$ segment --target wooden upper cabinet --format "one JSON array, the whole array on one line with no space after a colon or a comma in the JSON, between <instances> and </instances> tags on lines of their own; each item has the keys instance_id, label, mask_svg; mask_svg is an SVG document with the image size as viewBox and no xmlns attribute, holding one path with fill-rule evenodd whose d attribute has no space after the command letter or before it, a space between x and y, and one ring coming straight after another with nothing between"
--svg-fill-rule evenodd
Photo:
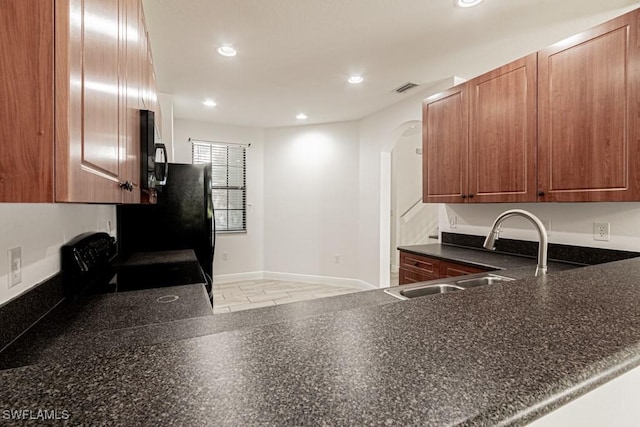
<instances>
[{"instance_id":1,"label":"wooden upper cabinet","mask_svg":"<svg viewBox=\"0 0 640 427\"><path fill-rule=\"evenodd\" d=\"M142 5L139 0L124 0L121 4L121 61L124 78L120 80L124 93L124 100L121 104L121 128L120 133L122 138L121 149L121 170L124 180L132 183L134 191L123 191L123 203L140 203L140 163L139 159L140 147L140 121L142 73L143 63L141 57Z\"/></svg>"},{"instance_id":2,"label":"wooden upper cabinet","mask_svg":"<svg viewBox=\"0 0 640 427\"><path fill-rule=\"evenodd\" d=\"M467 198L468 202L536 202L536 143L537 125L536 121L537 107L537 54L532 54L473 79L467 83L469 95L469 169Z\"/></svg>"},{"instance_id":3,"label":"wooden upper cabinet","mask_svg":"<svg viewBox=\"0 0 640 427\"><path fill-rule=\"evenodd\" d=\"M640 10L636 10L550 47L539 52L539 111L538 174L539 188L544 194L541 201L621 201L640 200L640 41L639 36Z\"/></svg>"},{"instance_id":4,"label":"wooden upper cabinet","mask_svg":"<svg viewBox=\"0 0 640 427\"><path fill-rule=\"evenodd\" d=\"M476 202L527 202L536 200L536 55L533 54L492 71L426 100L423 105L423 201L451 203Z\"/></svg>"},{"instance_id":5,"label":"wooden upper cabinet","mask_svg":"<svg viewBox=\"0 0 640 427\"><path fill-rule=\"evenodd\" d=\"M54 94L54 47L53 42L54 20L54 0L22 0L18 1L0 0L0 202L53 202L54 116L53 98Z\"/></svg>"},{"instance_id":6,"label":"wooden upper cabinet","mask_svg":"<svg viewBox=\"0 0 640 427\"><path fill-rule=\"evenodd\" d=\"M148 49L142 35L144 26L141 0L0 0L0 138L2 142L2 154L0 158L0 202L45 202L138 203L140 199L139 178L141 92L147 78L142 69L147 69ZM122 183L131 184L134 191L126 191L121 188Z\"/></svg>"},{"instance_id":7,"label":"wooden upper cabinet","mask_svg":"<svg viewBox=\"0 0 640 427\"><path fill-rule=\"evenodd\" d=\"M468 142L468 114L467 85L462 84L441 93L434 97L426 99L423 103L423 202L459 203L464 201L467 186Z\"/></svg>"},{"instance_id":8,"label":"wooden upper cabinet","mask_svg":"<svg viewBox=\"0 0 640 427\"><path fill-rule=\"evenodd\" d=\"M119 55L120 29L119 0L57 0L56 5L56 158L56 201L75 202L94 202L117 203L122 201L122 190L120 186L120 134L119 121L121 90L120 84Z\"/></svg>"}]
</instances>

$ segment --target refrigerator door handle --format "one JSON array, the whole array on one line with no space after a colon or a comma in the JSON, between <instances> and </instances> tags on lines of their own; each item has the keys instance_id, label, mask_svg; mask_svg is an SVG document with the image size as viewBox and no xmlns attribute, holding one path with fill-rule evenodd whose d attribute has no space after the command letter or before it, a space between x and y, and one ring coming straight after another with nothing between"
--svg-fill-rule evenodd
<instances>
[{"instance_id":1,"label":"refrigerator door handle","mask_svg":"<svg viewBox=\"0 0 640 427\"><path fill-rule=\"evenodd\" d=\"M156 185L162 186L166 185L168 174L169 165L167 151L165 144L159 143L155 145L156 156L159 149L162 151L164 159L164 169L163 173L157 173L159 172L156 167L156 175L157 181Z\"/></svg>"}]
</instances>

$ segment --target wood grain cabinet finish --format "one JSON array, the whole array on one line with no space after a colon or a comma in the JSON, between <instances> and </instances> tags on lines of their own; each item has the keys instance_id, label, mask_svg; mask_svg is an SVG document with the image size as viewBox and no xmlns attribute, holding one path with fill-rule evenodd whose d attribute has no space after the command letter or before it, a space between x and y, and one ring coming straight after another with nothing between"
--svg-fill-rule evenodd
<instances>
[{"instance_id":1,"label":"wood grain cabinet finish","mask_svg":"<svg viewBox=\"0 0 640 427\"><path fill-rule=\"evenodd\" d=\"M543 201L619 201L640 200L640 10L636 10L550 47L539 52L539 149L538 179Z\"/></svg>"},{"instance_id":2,"label":"wood grain cabinet finish","mask_svg":"<svg viewBox=\"0 0 640 427\"><path fill-rule=\"evenodd\" d=\"M54 122L52 102L54 94L54 46L53 42L54 20L54 0L0 0L0 201L15 202L54 202L53 186L54 176L53 164L54 148Z\"/></svg>"},{"instance_id":3,"label":"wood grain cabinet finish","mask_svg":"<svg viewBox=\"0 0 640 427\"><path fill-rule=\"evenodd\" d=\"M467 84L462 84L454 87L424 101L423 106L423 203L458 203L463 202L466 195L467 186L468 144L468 103Z\"/></svg>"},{"instance_id":4,"label":"wood grain cabinet finish","mask_svg":"<svg viewBox=\"0 0 640 427\"><path fill-rule=\"evenodd\" d=\"M448 262L441 262L440 267L440 278L444 278L453 277L490 271L486 269L464 265Z\"/></svg>"},{"instance_id":5,"label":"wood grain cabinet finish","mask_svg":"<svg viewBox=\"0 0 640 427\"><path fill-rule=\"evenodd\" d=\"M449 203L497 202L530 202L536 200L536 171L535 167L536 149L536 55L533 54L492 71L426 100L423 104L423 201Z\"/></svg>"},{"instance_id":6,"label":"wood grain cabinet finish","mask_svg":"<svg viewBox=\"0 0 640 427\"><path fill-rule=\"evenodd\" d=\"M0 64L0 134L3 151L0 161L0 202L49 202L136 203L140 202L139 177L139 110L141 106L143 75L149 53L141 0L0 0L0 54L3 58ZM135 191L122 191L122 182L132 183Z\"/></svg>"},{"instance_id":7,"label":"wood grain cabinet finish","mask_svg":"<svg viewBox=\"0 0 640 427\"><path fill-rule=\"evenodd\" d=\"M141 198L140 185L140 163L139 159L140 145L140 115L143 80L143 53L147 48L146 43L142 43L146 35L142 10L142 5L139 0L121 0L121 44L124 76L122 89L125 99L120 112L122 119L120 133L124 139L120 161L124 168L125 180L132 183L134 191L123 191L123 203L139 203Z\"/></svg>"},{"instance_id":8,"label":"wood grain cabinet finish","mask_svg":"<svg viewBox=\"0 0 640 427\"><path fill-rule=\"evenodd\" d=\"M400 268L408 271L412 271L419 274L424 277L430 278L425 280L440 278L440 264L439 260L430 258L423 256L407 253L401 250L400 255Z\"/></svg>"},{"instance_id":9,"label":"wood grain cabinet finish","mask_svg":"<svg viewBox=\"0 0 640 427\"><path fill-rule=\"evenodd\" d=\"M93 202L120 203L124 193L120 187L120 134L119 121L121 89L120 85L119 54L119 0L57 0L56 5L56 126L56 201L69 202Z\"/></svg>"},{"instance_id":10,"label":"wood grain cabinet finish","mask_svg":"<svg viewBox=\"0 0 640 427\"><path fill-rule=\"evenodd\" d=\"M423 102L423 201L450 203L488 202L531 202L640 201L640 9L638 9L478 77Z\"/></svg>"},{"instance_id":11,"label":"wood grain cabinet finish","mask_svg":"<svg viewBox=\"0 0 640 427\"><path fill-rule=\"evenodd\" d=\"M537 99L537 54L532 54L480 76L468 82L469 99L469 168L467 198L467 202L536 202L536 179Z\"/></svg>"},{"instance_id":12,"label":"wood grain cabinet finish","mask_svg":"<svg viewBox=\"0 0 640 427\"><path fill-rule=\"evenodd\" d=\"M476 273L487 271L486 269L468 266L446 261L443 261L425 256L415 254L404 251L400 251L399 284L401 285L437 279Z\"/></svg>"}]
</instances>

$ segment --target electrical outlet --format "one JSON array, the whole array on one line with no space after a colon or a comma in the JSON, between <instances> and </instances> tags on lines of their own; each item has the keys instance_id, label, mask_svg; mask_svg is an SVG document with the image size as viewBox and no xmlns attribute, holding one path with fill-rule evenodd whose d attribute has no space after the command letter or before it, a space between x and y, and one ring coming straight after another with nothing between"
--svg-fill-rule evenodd
<instances>
[{"instance_id":1,"label":"electrical outlet","mask_svg":"<svg viewBox=\"0 0 640 427\"><path fill-rule=\"evenodd\" d=\"M449 224L450 228L456 228L457 226L457 216L453 215L449 217Z\"/></svg>"},{"instance_id":2,"label":"electrical outlet","mask_svg":"<svg viewBox=\"0 0 640 427\"><path fill-rule=\"evenodd\" d=\"M336 254L334 258L334 262L337 264L339 264L341 261L340 254Z\"/></svg>"},{"instance_id":3,"label":"electrical outlet","mask_svg":"<svg viewBox=\"0 0 640 427\"><path fill-rule=\"evenodd\" d=\"M228 259L228 253L226 252L225 251L222 255L222 257L223 261L227 261Z\"/></svg>"},{"instance_id":4,"label":"electrical outlet","mask_svg":"<svg viewBox=\"0 0 640 427\"><path fill-rule=\"evenodd\" d=\"M610 222L603 222L601 223L593 223L593 239L597 241L610 241Z\"/></svg>"},{"instance_id":5,"label":"electrical outlet","mask_svg":"<svg viewBox=\"0 0 640 427\"><path fill-rule=\"evenodd\" d=\"M22 280L21 260L22 256L21 251L21 247L15 247L17 248L10 249L8 253L9 257L10 272L9 275L9 286L10 288L19 284Z\"/></svg>"}]
</instances>

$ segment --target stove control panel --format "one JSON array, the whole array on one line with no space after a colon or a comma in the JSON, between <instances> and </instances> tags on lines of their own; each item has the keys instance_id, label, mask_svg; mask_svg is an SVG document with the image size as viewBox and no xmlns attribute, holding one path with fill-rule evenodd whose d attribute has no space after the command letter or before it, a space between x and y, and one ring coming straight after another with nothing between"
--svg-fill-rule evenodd
<instances>
[{"instance_id":1,"label":"stove control panel","mask_svg":"<svg viewBox=\"0 0 640 427\"><path fill-rule=\"evenodd\" d=\"M100 231L81 234L62 246L61 251L62 270L66 274L73 274L92 273L99 269L103 269L116 254L116 240L108 234Z\"/></svg>"}]
</instances>

